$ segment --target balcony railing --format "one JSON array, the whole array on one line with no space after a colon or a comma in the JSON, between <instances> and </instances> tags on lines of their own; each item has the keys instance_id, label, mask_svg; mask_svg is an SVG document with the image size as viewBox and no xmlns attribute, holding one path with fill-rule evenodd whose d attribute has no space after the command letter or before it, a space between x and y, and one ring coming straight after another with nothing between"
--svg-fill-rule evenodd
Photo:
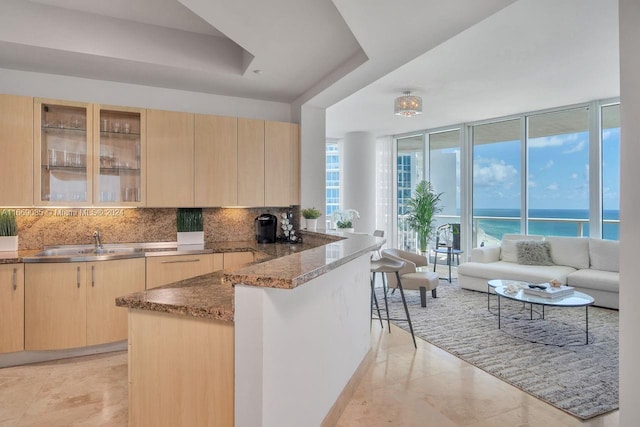
<instances>
[{"instance_id":1,"label":"balcony railing","mask_svg":"<svg viewBox=\"0 0 640 427\"><path fill-rule=\"evenodd\" d=\"M503 234L520 233L520 227L521 217L473 216L472 247L498 244ZM529 217L529 234L583 237L588 236L589 219L579 218L545 218ZM407 215L398 215L398 248L413 251L417 250L417 234L408 227L407 220ZM609 239L618 239L618 228L620 221L616 219L603 219L603 237ZM460 223L460 217L455 215L438 215L436 224ZM493 234L487 233L487 229L493 229ZM490 225L485 222L492 221Z\"/></svg>"}]
</instances>

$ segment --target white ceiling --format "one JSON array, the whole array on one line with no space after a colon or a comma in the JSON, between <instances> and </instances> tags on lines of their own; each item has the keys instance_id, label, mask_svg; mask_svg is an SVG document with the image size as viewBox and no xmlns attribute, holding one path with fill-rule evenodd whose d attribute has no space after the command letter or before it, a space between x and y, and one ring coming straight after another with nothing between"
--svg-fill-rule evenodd
<instances>
[{"instance_id":1,"label":"white ceiling","mask_svg":"<svg viewBox=\"0 0 640 427\"><path fill-rule=\"evenodd\" d=\"M520 0L395 70L331 107L327 111L327 137L340 138L349 131L370 131L377 136L398 134L505 116L518 113L619 96L618 1L614 0ZM404 90L410 90L423 97L423 114L410 118L394 116L393 101Z\"/></svg>"},{"instance_id":2,"label":"white ceiling","mask_svg":"<svg viewBox=\"0 0 640 427\"><path fill-rule=\"evenodd\" d=\"M342 137L345 132L367 130L379 136L618 95L617 0L398 0L0 0L0 67L289 103L295 107L305 104L327 108L327 137ZM424 115L410 119L395 117L392 112L393 99L408 88L424 97Z\"/></svg>"}]
</instances>

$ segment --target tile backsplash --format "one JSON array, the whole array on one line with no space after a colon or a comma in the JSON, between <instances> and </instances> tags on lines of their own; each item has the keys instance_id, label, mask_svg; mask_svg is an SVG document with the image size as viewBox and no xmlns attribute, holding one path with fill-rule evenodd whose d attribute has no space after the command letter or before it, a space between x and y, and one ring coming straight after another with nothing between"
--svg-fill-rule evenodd
<instances>
[{"instance_id":1,"label":"tile backsplash","mask_svg":"<svg viewBox=\"0 0 640 427\"><path fill-rule=\"evenodd\" d=\"M119 243L176 241L176 208L143 208L131 209L107 208L49 209L27 208L16 210L20 250L40 249L45 246L59 245L90 244L94 241L92 236L95 229L100 229L103 243ZM270 213L280 217L281 213L286 212L287 208L203 208L205 243L225 241L254 241L254 219L262 213ZM296 229L299 229L299 207L293 207L292 212Z\"/></svg>"}]
</instances>

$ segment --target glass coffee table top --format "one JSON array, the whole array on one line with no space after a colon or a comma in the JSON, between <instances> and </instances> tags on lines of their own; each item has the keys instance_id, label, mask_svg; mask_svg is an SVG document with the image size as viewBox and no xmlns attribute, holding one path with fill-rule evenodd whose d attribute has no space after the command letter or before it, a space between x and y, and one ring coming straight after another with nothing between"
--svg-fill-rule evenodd
<instances>
[{"instance_id":1,"label":"glass coffee table top","mask_svg":"<svg viewBox=\"0 0 640 427\"><path fill-rule=\"evenodd\" d=\"M524 293L523 289L518 289L518 292L509 293L505 285L495 287L494 292L500 296L514 300L529 303L549 306L570 307L580 307L594 304L594 298L584 293L576 291L564 297L548 298L536 296Z\"/></svg>"}]
</instances>

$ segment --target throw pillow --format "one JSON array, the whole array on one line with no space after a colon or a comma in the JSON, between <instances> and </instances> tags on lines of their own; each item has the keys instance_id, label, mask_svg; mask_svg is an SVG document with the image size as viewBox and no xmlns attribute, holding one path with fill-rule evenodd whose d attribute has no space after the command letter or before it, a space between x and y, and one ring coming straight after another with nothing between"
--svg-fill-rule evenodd
<instances>
[{"instance_id":1,"label":"throw pillow","mask_svg":"<svg viewBox=\"0 0 640 427\"><path fill-rule=\"evenodd\" d=\"M530 265L541 265L546 266L553 265L551 257L551 246L548 242L530 241L519 241L516 243L517 253L517 261L519 264Z\"/></svg>"},{"instance_id":2,"label":"throw pillow","mask_svg":"<svg viewBox=\"0 0 640 427\"><path fill-rule=\"evenodd\" d=\"M545 239L551 244L551 252L552 260L555 265L560 265L572 267L576 269L585 269L589 268L589 238L573 237L568 237L550 236Z\"/></svg>"},{"instance_id":3,"label":"throw pillow","mask_svg":"<svg viewBox=\"0 0 640 427\"><path fill-rule=\"evenodd\" d=\"M619 241L614 241L590 238L589 241L589 251L591 268L593 269L606 271L617 272L619 271Z\"/></svg>"},{"instance_id":4,"label":"throw pillow","mask_svg":"<svg viewBox=\"0 0 640 427\"><path fill-rule=\"evenodd\" d=\"M500 260L510 262L517 263L517 251L516 246L517 240L502 240L501 245Z\"/></svg>"}]
</instances>

